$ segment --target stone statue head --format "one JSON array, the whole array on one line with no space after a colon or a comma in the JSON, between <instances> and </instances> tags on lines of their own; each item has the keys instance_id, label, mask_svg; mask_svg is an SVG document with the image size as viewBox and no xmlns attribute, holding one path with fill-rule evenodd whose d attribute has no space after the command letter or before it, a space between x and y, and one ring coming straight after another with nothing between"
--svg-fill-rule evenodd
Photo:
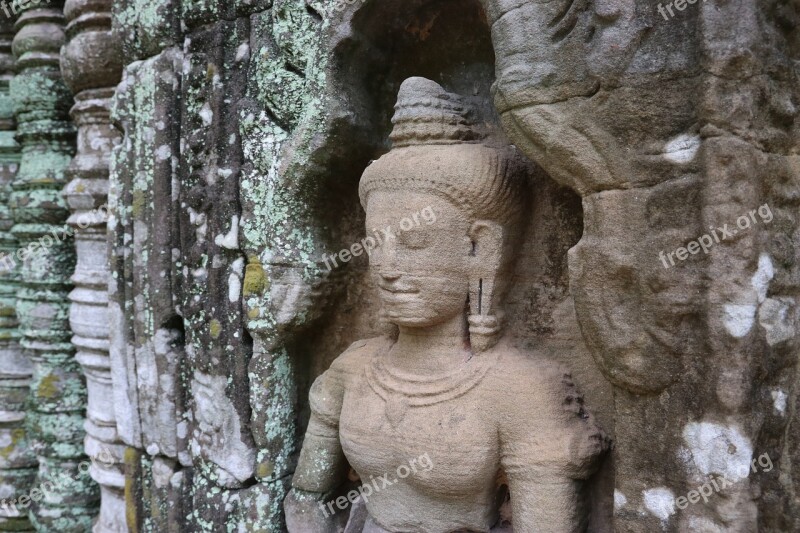
<instances>
[{"instance_id":1,"label":"stone statue head","mask_svg":"<svg viewBox=\"0 0 800 533\"><path fill-rule=\"evenodd\" d=\"M385 314L390 322L407 327L430 327L463 314L468 305L469 340L474 351L483 351L495 343L501 331L503 294L510 280L523 225L522 219L529 201L530 164L515 148L491 140L474 107L464 98L447 92L435 82L416 77L407 79L401 86L393 120L392 149L365 170L360 183L360 200L367 214L367 229L379 236L375 248L370 251L370 268L378 284ZM429 217L421 224L417 215L426 211L435 213L434 222Z\"/></svg>"}]
</instances>

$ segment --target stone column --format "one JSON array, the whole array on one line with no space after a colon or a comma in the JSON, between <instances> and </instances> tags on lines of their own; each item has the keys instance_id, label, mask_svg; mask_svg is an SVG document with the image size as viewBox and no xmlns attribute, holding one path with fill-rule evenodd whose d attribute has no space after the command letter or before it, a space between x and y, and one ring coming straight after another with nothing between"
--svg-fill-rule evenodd
<instances>
[{"instance_id":1,"label":"stone column","mask_svg":"<svg viewBox=\"0 0 800 533\"><path fill-rule=\"evenodd\" d=\"M327 126L323 118L328 109L322 99L325 65L319 42L326 24L318 20L323 16L297 1L274 2L273 9L252 17L252 57L249 68L251 106L242 110L240 122L245 164L240 175L240 200L242 204L242 246L247 258L241 294L248 319L247 328L253 339L253 352L249 363L251 426L256 448L256 484L243 499L242 509L248 521L265 530L284 531L283 501L289 489L299 444L298 425L299 410L297 358L292 345L322 316L332 289L316 258L324 257L323 232L314 221L313 200L322 181L314 172L313 155ZM288 65L301 65L300 72Z\"/></svg>"},{"instance_id":2,"label":"stone column","mask_svg":"<svg viewBox=\"0 0 800 533\"><path fill-rule=\"evenodd\" d=\"M73 155L75 131L68 114L73 99L60 74L59 52L64 40L63 2L53 1L42 6L31 5L20 13L13 49L17 62L17 76L11 81L11 93L18 125L18 139L22 146L22 158L11 196L15 222L12 232L23 249L20 286L16 307L22 336L21 343L33 363L31 405L28 415L39 469L34 491L29 516L36 529L48 531L85 531L90 529L98 497L97 487L87 474L89 464L83 452L86 393L83 375L74 355L69 324L69 275L75 268L75 255L70 228L65 224L69 213L61 193L66 181L66 170Z\"/></svg>"},{"instance_id":3,"label":"stone column","mask_svg":"<svg viewBox=\"0 0 800 533\"><path fill-rule=\"evenodd\" d=\"M18 243L9 231L13 225L13 217L8 205L12 182L19 166L19 147L14 138L16 128L8 84L13 75L14 62L11 50L11 43L14 33L12 20L0 18L0 258L0 346L0 446L5 449L0 455L0 531L32 531L25 510L16 506L16 499L30 490L36 474L36 459L30 447L24 427L25 413L24 403L28 395L32 370L30 361L21 349L15 308L19 277L18 261L16 255Z\"/></svg>"},{"instance_id":4,"label":"stone column","mask_svg":"<svg viewBox=\"0 0 800 533\"><path fill-rule=\"evenodd\" d=\"M106 231L109 164L111 150L120 137L111 123L110 104L116 85L120 82L122 68L121 48L111 34L111 1L67 0L65 6L67 42L61 52L61 69L66 83L75 95L76 102L71 113L78 130L77 153L67 171L69 182L63 193L72 214L67 222L74 231L77 263L72 280L76 287L69 295L71 301L70 320L77 360L83 368L87 383L88 399L85 451L92 460L91 477L100 485L101 495L100 517L94 527L95 533L127 531L125 516L123 459L124 446L119 438L113 404L113 393L109 354L108 278L109 272Z\"/></svg>"}]
</instances>

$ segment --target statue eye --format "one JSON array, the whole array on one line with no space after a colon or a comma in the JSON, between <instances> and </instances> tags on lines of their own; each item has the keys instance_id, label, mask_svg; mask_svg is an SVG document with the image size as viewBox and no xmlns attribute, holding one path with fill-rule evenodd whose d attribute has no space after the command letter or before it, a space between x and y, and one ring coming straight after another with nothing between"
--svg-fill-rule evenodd
<instances>
[{"instance_id":1,"label":"statue eye","mask_svg":"<svg viewBox=\"0 0 800 533\"><path fill-rule=\"evenodd\" d=\"M398 242L408 248L413 249L421 249L427 247L429 243L429 240L425 232L417 230L412 230L399 233L397 238Z\"/></svg>"}]
</instances>

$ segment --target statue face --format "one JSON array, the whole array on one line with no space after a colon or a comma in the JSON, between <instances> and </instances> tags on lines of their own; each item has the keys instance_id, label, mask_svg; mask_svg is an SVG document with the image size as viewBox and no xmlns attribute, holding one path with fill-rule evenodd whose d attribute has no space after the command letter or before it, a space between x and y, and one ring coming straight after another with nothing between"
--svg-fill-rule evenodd
<instances>
[{"instance_id":1,"label":"statue face","mask_svg":"<svg viewBox=\"0 0 800 533\"><path fill-rule=\"evenodd\" d=\"M427 327L446 322L464 311L469 289L469 258L473 245L468 235L470 223L461 211L447 200L433 194L397 191L375 191L369 195L366 222L368 235L381 237L370 254L370 270L378 287L384 313L391 323L409 327Z\"/></svg>"}]
</instances>

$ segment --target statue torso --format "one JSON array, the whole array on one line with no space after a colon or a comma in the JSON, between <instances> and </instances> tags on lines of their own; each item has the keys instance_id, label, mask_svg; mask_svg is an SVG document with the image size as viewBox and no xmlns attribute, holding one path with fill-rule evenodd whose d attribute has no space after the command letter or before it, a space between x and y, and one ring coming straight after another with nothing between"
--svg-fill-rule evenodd
<instances>
[{"instance_id":1,"label":"statue torso","mask_svg":"<svg viewBox=\"0 0 800 533\"><path fill-rule=\"evenodd\" d=\"M379 488L369 498L369 509L375 520L394 531L423 531L448 533L460 530L486 531L497 519L497 481L500 463L498 434L493 409L482 387L495 361L466 363L464 372L442 378L399 376L382 367L380 358L390 344L382 343L364 359L363 364L345 388L340 419L340 438L346 457L361 478L361 483L371 483ZM423 455L430 459L421 465L419 459ZM442 529L431 529L432 522L439 524ZM437 501L446 501L447 505L437 505Z\"/></svg>"},{"instance_id":2,"label":"statue torso","mask_svg":"<svg viewBox=\"0 0 800 533\"><path fill-rule=\"evenodd\" d=\"M344 455L361 478L361 485L372 485L366 506L375 522L390 532L460 533L489 531L498 518L501 477L547 481L553 474L577 479L585 475L591 459L603 450L603 433L590 419L568 373L562 367L534 354L528 354L503 344L475 356L447 376L409 376L385 366L386 356L393 341L386 339L359 341L338 358L312 389L312 403L318 416L336 425Z\"/></svg>"}]
</instances>

